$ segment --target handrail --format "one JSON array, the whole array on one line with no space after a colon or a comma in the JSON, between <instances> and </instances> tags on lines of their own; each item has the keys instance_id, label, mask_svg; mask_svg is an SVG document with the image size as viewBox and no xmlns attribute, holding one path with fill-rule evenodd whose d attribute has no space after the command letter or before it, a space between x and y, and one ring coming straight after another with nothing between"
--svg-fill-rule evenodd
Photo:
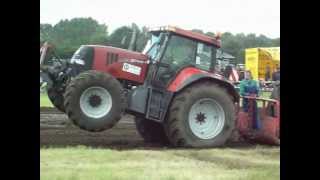
<instances>
[{"instance_id":1,"label":"handrail","mask_svg":"<svg viewBox=\"0 0 320 180\"><path fill-rule=\"evenodd\" d=\"M278 102L278 100L266 98L255 97L251 96L240 96L240 98L243 98L257 100L268 101L276 103Z\"/></svg>"},{"instance_id":2,"label":"handrail","mask_svg":"<svg viewBox=\"0 0 320 180\"><path fill-rule=\"evenodd\" d=\"M263 107L266 107L266 101L270 102L275 104L277 108L276 109L276 113L275 111L276 117L280 117L280 101L274 99L262 98L251 96L242 96L239 98L244 98L249 99L249 106L251 106L253 101L258 100L264 101L263 102Z\"/></svg>"}]
</instances>

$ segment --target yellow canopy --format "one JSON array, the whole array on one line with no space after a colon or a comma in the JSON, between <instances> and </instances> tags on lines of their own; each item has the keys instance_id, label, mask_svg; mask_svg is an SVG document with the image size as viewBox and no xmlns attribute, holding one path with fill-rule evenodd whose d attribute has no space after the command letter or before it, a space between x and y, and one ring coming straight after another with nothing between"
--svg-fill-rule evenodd
<instances>
[{"instance_id":1,"label":"yellow canopy","mask_svg":"<svg viewBox=\"0 0 320 180\"><path fill-rule=\"evenodd\" d=\"M280 61L280 47L271 47L269 48L258 48L260 49L267 52L271 55L273 60L278 61Z\"/></svg>"}]
</instances>

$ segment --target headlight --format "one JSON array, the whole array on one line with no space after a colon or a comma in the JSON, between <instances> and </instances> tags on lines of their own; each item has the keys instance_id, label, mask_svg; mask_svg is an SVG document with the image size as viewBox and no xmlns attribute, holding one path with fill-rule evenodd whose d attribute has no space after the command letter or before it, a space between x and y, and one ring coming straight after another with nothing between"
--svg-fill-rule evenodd
<instances>
[{"instance_id":1,"label":"headlight","mask_svg":"<svg viewBox=\"0 0 320 180\"><path fill-rule=\"evenodd\" d=\"M70 63L73 64L85 65L85 61L81 59L72 59L71 58Z\"/></svg>"}]
</instances>

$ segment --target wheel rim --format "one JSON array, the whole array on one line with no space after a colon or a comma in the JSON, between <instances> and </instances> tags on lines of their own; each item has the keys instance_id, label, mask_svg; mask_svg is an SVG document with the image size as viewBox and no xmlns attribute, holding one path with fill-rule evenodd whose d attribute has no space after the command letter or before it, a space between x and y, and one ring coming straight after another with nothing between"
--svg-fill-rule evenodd
<instances>
[{"instance_id":1,"label":"wheel rim","mask_svg":"<svg viewBox=\"0 0 320 180\"><path fill-rule=\"evenodd\" d=\"M80 107L83 113L87 116L91 118L96 118L94 119L100 118L108 114L111 109L112 105L112 98L110 94L105 88L99 87L90 87L83 92L80 98Z\"/></svg>"},{"instance_id":2,"label":"wheel rim","mask_svg":"<svg viewBox=\"0 0 320 180\"><path fill-rule=\"evenodd\" d=\"M216 137L222 130L224 126L225 120L225 113L223 109L220 104L216 101L210 98L204 98L197 101L192 106L190 110L188 120L190 128L193 134L197 137L201 139L211 139Z\"/></svg>"}]
</instances>

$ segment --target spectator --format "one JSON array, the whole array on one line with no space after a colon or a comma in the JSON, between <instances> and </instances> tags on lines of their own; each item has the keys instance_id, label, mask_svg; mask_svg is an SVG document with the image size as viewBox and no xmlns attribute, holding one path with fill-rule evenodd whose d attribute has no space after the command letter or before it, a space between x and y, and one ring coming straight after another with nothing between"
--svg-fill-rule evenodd
<instances>
[{"instance_id":1,"label":"spectator","mask_svg":"<svg viewBox=\"0 0 320 180\"><path fill-rule=\"evenodd\" d=\"M239 75L237 70L233 67L232 66L231 73L229 76L229 80L233 82L238 82L239 80Z\"/></svg>"},{"instance_id":2,"label":"spectator","mask_svg":"<svg viewBox=\"0 0 320 180\"><path fill-rule=\"evenodd\" d=\"M269 81L271 78L271 70L269 64L266 68L265 79L265 81Z\"/></svg>"},{"instance_id":3,"label":"spectator","mask_svg":"<svg viewBox=\"0 0 320 180\"><path fill-rule=\"evenodd\" d=\"M278 66L276 70L272 75L272 81L280 81L280 67Z\"/></svg>"},{"instance_id":4,"label":"spectator","mask_svg":"<svg viewBox=\"0 0 320 180\"><path fill-rule=\"evenodd\" d=\"M221 76L222 74L224 77L225 73L225 69L226 68L222 67L220 69Z\"/></svg>"},{"instance_id":5,"label":"spectator","mask_svg":"<svg viewBox=\"0 0 320 180\"><path fill-rule=\"evenodd\" d=\"M232 66L231 65L227 65L225 69L224 74L225 78L229 79L230 76L232 72Z\"/></svg>"},{"instance_id":6,"label":"spectator","mask_svg":"<svg viewBox=\"0 0 320 180\"><path fill-rule=\"evenodd\" d=\"M240 95L243 96L250 96L257 97L259 94L259 87L258 82L252 79L252 76L250 71L246 71L245 74L245 79L240 82ZM255 101L250 101L250 102L254 102L252 104L253 108L252 106L253 113L252 111L253 117L253 123L254 129L259 129L260 127L260 122L258 119L258 111L257 102ZM245 112L248 112L250 107L249 108L249 99L247 98L243 98L243 108Z\"/></svg>"},{"instance_id":7,"label":"spectator","mask_svg":"<svg viewBox=\"0 0 320 180\"><path fill-rule=\"evenodd\" d=\"M240 67L238 71L239 77L239 81L242 81L244 78L245 71L241 68Z\"/></svg>"}]
</instances>

